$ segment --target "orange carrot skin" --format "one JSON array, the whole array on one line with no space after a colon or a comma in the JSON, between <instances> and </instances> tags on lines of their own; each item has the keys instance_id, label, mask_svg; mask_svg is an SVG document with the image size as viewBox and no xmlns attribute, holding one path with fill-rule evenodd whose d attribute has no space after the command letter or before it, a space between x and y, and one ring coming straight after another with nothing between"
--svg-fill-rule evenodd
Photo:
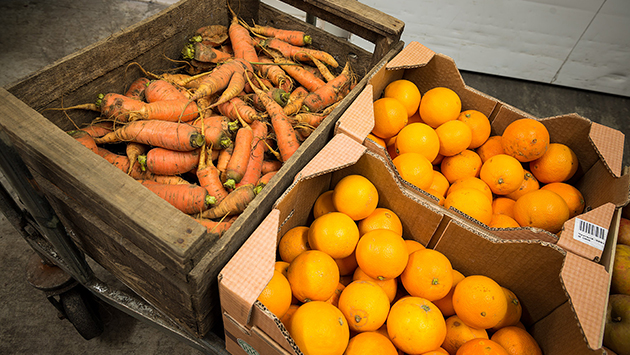
<instances>
[{"instance_id":1,"label":"orange carrot skin","mask_svg":"<svg viewBox=\"0 0 630 355\"><path fill-rule=\"evenodd\" d=\"M293 82L290 76L279 66L274 63L270 58L264 57L259 57L259 63L269 63L266 65L259 65L260 71L260 76L264 78L268 78L275 86L281 88L287 92L291 92L293 88Z\"/></svg>"},{"instance_id":2,"label":"orange carrot skin","mask_svg":"<svg viewBox=\"0 0 630 355\"><path fill-rule=\"evenodd\" d=\"M263 176L270 172L277 171L282 167L282 162L281 162L277 160L264 160L262 164L261 171L261 173Z\"/></svg>"},{"instance_id":3,"label":"orange carrot skin","mask_svg":"<svg viewBox=\"0 0 630 355\"><path fill-rule=\"evenodd\" d=\"M249 62L258 62L258 55L248 29L244 27L239 23L238 19L235 15L228 29L228 33L234 54L234 57L243 59Z\"/></svg>"},{"instance_id":4,"label":"orange carrot skin","mask_svg":"<svg viewBox=\"0 0 630 355\"><path fill-rule=\"evenodd\" d=\"M181 100L165 100L146 103L140 111L129 113L129 121L140 120L157 120L179 122L179 121L186 122L192 121L199 116L199 110L195 101Z\"/></svg>"},{"instance_id":5,"label":"orange carrot skin","mask_svg":"<svg viewBox=\"0 0 630 355\"><path fill-rule=\"evenodd\" d=\"M226 170L234 149L234 145L230 145L221 151L217 160L217 162L216 166L220 173L221 180L224 181L226 180L225 175Z\"/></svg>"},{"instance_id":6,"label":"orange carrot skin","mask_svg":"<svg viewBox=\"0 0 630 355\"><path fill-rule=\"evenodd\" d=\"M340 75L315 91L310 93L305 97L303 104L307 107L310 112L316 112L340 100L345 94L349 88L350 83L349 68L349 64L346 64L346 66Z\"/></svg>"},{"instance_id":7,"label":"orange carrot skin","mask_svg":"<svg viewBox=\"0 0 630 355\"><path fill-rule=\"evenodd\" d=\"M299 112L302 107L304 100L309 93L303 86L300 86L295 89L291 93L287 102L283 109L284 113L288 116L291 116Z\"/></svg>"},{"instance_id":8,"label":"orange carrot skin","mask_svg":"<svg viewBox=\"0 0 630 355\"><path fill-rule=\"evenodd\" d=\"M276 175L278 171L277 170L275 171L271 171L261 176L256 183L254 189L256 194L259 194L266 185L268 184L272 177Z\"/></svg>"},{"instance_id":9,"label":"orange carrot skin","mask_svg":"<svg viewBox=\"0 0 630 355\"><path fill-rule=\"evenodd\" d=\"M140 143L132 142L128 142L126 145L126 156L127 156L130 163L130 166L136 163L139 156L146 153L149 149L150 148L146 145ZM132 171L128 171L129 174Z\"/></svg>"},{"instance_id":10,"label":"orange carrot skin","mask_svg":"<svg viewBox=\"0 0 630 355\"><path fill-rule=\"evenodd\" d=\"M116 93L109 93L104 96L100 103L101 113L105 118L113 120L117 122L125 122L129 121L129 117L132 112L136 112L142 110L146 104L145 102L141 101Z\"/></svg>"},{"instance_id":11,"label":"orange carrot skin","mask_svg":"<svg viewBox=\"0 0 630 355\"><path fill-rule=\"evenodd\" d=\"M312 72L305 69L305 67L296 65L280 65L290 76L302 86L310 92L316 91L319 87L326 85L325 81L318 77Z\"/></svg>"},{"instance_id":12,"label":"orange carrot skin","mask_svg":"<svg viewBox=\"0 0 630 355\"><path fill-rule=\"evenodd\" d=\"M221 114L233 120L238 120L238 115L245 121L250 124L255 120L260 118L257 111L238 97L234 97L228 101L221 104L217 106L217 108Z\"/></svg>"},{"instance_id":13,"label":"orange carrot skin","mask_svg":"<svg viewBox=\"0 0 630 355\"><path fill-rule=\"evenodd\" d=\"M216 67L214 71L200 79L197 87L190 100L196 100L206 96L209 96L222 90L226 89L232 76L236 72L242 72L243 66L235 60L231 60Z\"/></svg>"},{"instance_id":14,"label":"orange carrot skin","mask_svg":"<svg viewBox=\"0 0 630 355\"><path fill-rule=\"evenodd\" d=\"M304 46L313 42L311 36L301 31L293 30L288 30L275 28L268 26L264 26L256 25L252 27L252 32L265 36L269 37L273 37L279 39L296 46Z\"/></svg>"},{"instance_id":15,"label":"orange carrot skin","mask_svg":"<svg viewBox=\"0 0 630 355\"><path fill-rule=\"evenodd\" d=\"M246 81L245 76L246 75L244 71L238 71L233 73L228 83L228 85L219 98L212 104L209 106L212 108L224 103L235 97L244 90Z\"/></svg>"},{"instance_id":16,"label":"orange carrot skin","mask_svg":"<svg viewBox=\"0 0 630 355\"><path fill-rule=\"evenodd\" d=\"M113 131L113 122L109 121L100 121L98 122L89 124L89 125L80 129L80 130L84 131L88 133L95 138L104 136L104 135Z\"/></svg>"},{"instance_id":17,"label":"orange carrot skin","mask_svg":"<svg viewBox=\"0 0 630 355\"><path fill-rule=\"evenodd\" d=\"M157 120L139 120L128 123L120 128L102 137L94 139L96 144L104 144L131 141L168 149L182 151L189 151L194 150L202 146L205 142L205 138L198 132L197 128L189 124Z\"/></svg>"},{"instance_id":18,"label":"orange carrot skin","mask_svg":"<svg viewBox=\"0 0 630 355\"><path fill-rule=\"evenodd\" d=\"M127 157L122 155L116 154L102 147L98 147L98 154L109 162L117 168L125 173L130 175L133 179L142 179L145 177L145 173L141 169L139 164L135 164L131 166ZM128 172L131 171L131 173Z\"/></svg>"},{"instance_id":19,"label":"orange carrot skin","mask_svg":"<svg viewBox=\"0 0 630 355\"><path fill-rule=\"evenodd\" d=\"M236 215L243 212L255 197L254 186L251 184L241 186L230 192L228 196L215 206L201 213L201 217L206 218L213 219Z\"/></svg>"},{"instance_id":20,"label":"orange carrot skin","mask_svg":"<svg viewBox=\"0 0 630 355\"><path fill-rule=\"evenodd\" d=\"M193 43L187 43L182 50L182 55L184 59L193 59L201 62L210 63L219 63L226 60L232 58L232 55L223 51L219 50L204 42L195 42Z\"/></svg>"},{"instance_id":21,"label":"orange carrot skin","mask_svg":"<svg viewBox=\"0 0 630 355\"><path fill-rule=\"evenodd\" d=\"M284 113L283 108L266 94L261 91L257 91L257 95L265 105L266 110L270 117L272 126L276 136L276 139L282 161L285 162L298 150L300 144L296 137L295 132L289 119Z\"/></svg>"},{"instance_id":22,"label":"orange carrot skin","mask_svg":"<svg viewBox=\"0 0 630 355\"><path fill-rule=\"evenodd\" d=\"M68 134L84 146L94 152L98 154L98 148L95 142L93 137L87 132L83 130L74 130L66 132L68 133Z\"/></svg>"},{"instance_id":23,"label":"orange carrot skin","mask_svg":"<svg viewBox=\"0 0 630 355\"><path fill-rule=\"evenodd\" d=\"M207 228L208 233L219 235L219 236L226 232L232 225L238 216L232 216L220 221L215 221L205 218L196 218L197 222L198 222Z\"/></svg>"},{"instance_id":24,"label":"orange carrot skin","mask_svg":"<svg viewBox=\"0 0 630 355\"><path fill-rule=\"evenodd\" d=\"M206 189L198 185L191 184L185 185L177 185L163 184L152 182L142 181L141 184L184 213L189 214L193 214L202 212L208 209L209 205L207 197L208 195Z\"/></svg>"},{"instance_id":25,"label":"orange carrot skin","mask_svg":"<svg viewBox=\"0 0 630 355\"><path fill-rule=\"evenodd\" d=\"M219 150L227 147L232 144L232 140L230 137L228 125L229 121L226 116L210 115L200 119L196 120L192 122L192 125L196 127L200 134L202 125L203 123L205 140L207 145L212 147L213 150Z\"/></svg>"},{"instance_id":26,"label":"orange carrot skin","mask_svg":"<svg viewBox=\"0 0 630 355\"><path fill-rule=\"evenodd\" d=\"M220 171L211 163L211 159L208 159L209 163L205 167L197 169L196 173L200 186L204 187L208 192L208 193L216 199L216 203L220 203L229 193L225 188L220 178Z\"/></svg>"},{"instance_id":27,"label":"orange carrot skin","mask_svg":"<svg viewBox=\"0 0 630 355\"><path fill-rule=\"evenodd\" d=\"M307 53L334 68L339 66L337 61L329 54L323 51L295 46L276 38L270 37L261 42L260 45L264 47L268 47L278 51L285 57L300 61L309 61L310 59Z\"/></svg>"},{"instance_id":28,"label":"orange carrot skin","mask_svg":"<svg viewBox=\"0 0 630 355\"><path fill-rule=\"evenodd\" d=\"M266 148L265 141L268 132L266 124L260 121L254 121L251 125L253 136L248 163L242 178L235 186L238 187L247 184L256 184L261 175L263 161Z\"/></svg>"},{"instance_id":29,"label":"orange carrot skin","mask_svg":"<svg viewBox=\"0 0 630 355\"><path fill-rule=\"evenodd\" d=\"M156 147L149 150L145 155L141 155L138 157L138 161L145 166L147 170L156 175L179 175L190 171L199 164L199 149L184 152L171 150L158 147Z\"/></svg>"},{"instance_id":30,"label":"orange carrot skin","mask_svg":"<svg viewBox=\"0 0 630 355\"><path fill-rule=\"evenodd\" d=\"M150 79L144 77L140 77L134 81L127 90L124 95L141 101L144 100L144 93L148 83L150 82Z\"/></svg>"},{"instance_id":31,"label":"orange carrot skin","mask_svg":"<svg viewBox=\"0 0 630 355\"><path fill-rule=\"evenodd\" d=\"M187 101L189 98L186 92L178 87L164 80L158 79L149 82L146 86L145 93L145 98L148 103L167 100L182 100Z\"/></svg>"},{"instance_id":32,"label":"orange carrot skin","mask_svg":"<svg viewBox=\"0 0 630 355\"><path fill-rule=\"evenodd\" d=\"M169 175L156 175L145 171L142 177L144 179L140 179L137 181L142 182L145 180L150 182L154 182L164 184L173 184L171 185L183 184L187 185L191 183L184 179L180 176L173 175L167 176Z\"/></svg>"},{"instance_id":33,"label":"orange carrot skin","mask_svg":"<svg viewBox=\"0 0 630 355\"><path fill-rule=\"evenodd\" d=\"M253 137L254 137L253 130L250 128L242 127L237 132L234 142L234 146L232 154L226 168L226 181L223 185L229 188L233 188L235 184L241 181L246 170L251 153Z\"/></svg>"}]
</instances>

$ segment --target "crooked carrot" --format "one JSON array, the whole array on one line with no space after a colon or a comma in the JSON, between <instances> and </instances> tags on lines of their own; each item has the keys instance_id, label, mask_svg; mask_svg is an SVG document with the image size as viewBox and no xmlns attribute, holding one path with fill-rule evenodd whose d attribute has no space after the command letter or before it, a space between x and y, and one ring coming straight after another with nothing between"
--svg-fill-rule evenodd
<instances>
[{"instance_id":1,"label":"crooked carrot","mask_svg":"<svg viewBox=\"0 0 630 355\"><path fill-rule=\"evenodd\" d=\"M95 142L93 137L87 132L83 130L73 130L67 132L68 134L84 146L89 149L96 153L98 153L98 148Z\"/></svg>"},{"instance_id":2,"label":"crooked carrot","mask_svg":"<svg viewBox=\"0 0 630 355\"><path fill-rule=\"evenodd\" d=\"M128 123L101 138L95 138L96 144L105 144L132 141L158 147L182 151L189 151L201 147L205 142L205 138L198 132L197 128L189 124L166 121L154 120L139 120Z\"/></svg>"},{"instance_id":3,"label":"crooked carrot","mask_svg":"<svg viewBox=\"0 0 630 355\"><path fill-rule=\"evenodd\" d=\"M234 97L228 101L221 104L217 106L217 108L221 114L227 117L232 120L238 120L239 116L248 123L251 124L253 121L261 118L257 111L252 107L246 103L239 97Z\"/></svg>"},{"instance_id":4,"label":"crooked carrot","mask_svg":"<svg viewBox=\"0 0 630 355\"><path fill-rule=\"evenodd\" d=\"M292 116L299 112L302 107L304 100L309 93L303 86L299 86L291 92L288 99L286 104L283 109L284 113L288 116Z\"/></svg>"},{"instance_id":5,"label":"crooked carrot","mask_svg":"<svg viewBox=\"0 0 630 355\"><path fill-rule=\"evenodd\" d=\"M154 193L184 213L191 214L200 213L207 210L210 205L214 204L214 199L207 193L206 189L198 185L190 184L186 185L180 184L175 185L169 184L163 184L144 180L140 182L146 187Z\"/></svg>"},{"instance_id":6,"label":"crooked carrot","mask_svg":"<svg viewBox=\"0 0 630 355\"><path fill-rule=\"evenodd\" d=\"M239 129L235 138L233 151L225 171L226 181L224 182L224 186L229 189L233 189L236 183L240 182L244 175L251 155L252 143L254 136L252 128L248 126Z\"/></svg>"},{"instance_id":7,"label":"crooked carrot","mask_svg":"<svg viewBox=\"0 0 630 355\"><path fill-rule=\"evenodd\" d=\"M146 86L150 81L150 79L143 77L139 77L131 84L127 90L124 95L138 100L144 100L144 93Z\"/></svg>"},{"instance_id":8,"label":"crooked carrot","mask_svg":"<svg viewBox=\"0 0 630 355\"><path fill-rule=\"evenodd\" d=\"M300 61L309 61L311 57L310 56L314 57L326 64L336 69L339 65L332 55L324 51L314 49L295 46L276 38L271 37L259 42L261 47L273 49L281 53L285 57Z\"/></svg>"},{"instance_id":9,"label":"crooked carrot","mask_svg":"<svg viewBox=\"0 0 630 355\"><path fill-rule=\"evenodd\" d=\"M231 24L228 29L228 34L233 50L235 58L240 58L250 62L258 62L258 55L255 48L254 43L247 28L241 25L235 13L229 8L233 15Z\"/></svg>"},{"instance_id":10,"label":"crooked carrot","mask_svg":"<svg viewBox=\"0 0 630 355\"><path fill-rule=\"evenodd\" d=\"M232 55L214 47L202 41L203 42L199 42L189 43L185 44L181 52L184 59L190 60L194 60L206 63L219 63L232 58Z\"/></svg>"},{"instance_id":11,"label":"crooked carrot","mask_svg":"<svg viewBox=\"0 0 630 355\"><path fill-rule=\"evenodd\" d=\"M315 91L308 94L304 100L303 105L311 112L317 112L328 106L333 104L343 98L349 90L352 78L350 64L347 62L342 72L337 77Z\"/></svg>"},{"instance_id":12,"label":"crooked carrot","mask_svg":"<svg viewBox=\"0 0 630 355\"><path fill-rule=\"evenodd\" d=\"M253 138L251 144L249 159L243 175L240 181L235 185L236 187L247 184L256 184L261 175L263 161L266 148L264 140L267 138L268 129L266 124L260 121L255 121L250 125L253 133Z\"/></svg>"},{"instance_id":13,"label":"crooked carrot","mask_svg":"<svg viewBox=\"0 0 630 355\"><path fill-rule=\"evenodd\" d=\"M254 187L253 184L247 184L239 187L229 193L230 194L215 206L201 213L201 218L206 218L213 219L236 215L243 212L249 204L255 197Z\"/></svg>"},{"instance_id":14,"label":"crooked carrot","mask_svg":"<svg viewBox=\"0 0 630 355\"><path fill-rule=\"evenodd\" d=\"M276 38L293 45L298 46L304 46L312 43L312 39L311 36L302 31L296 30L291 30L281 29L269 26L254 25L249 27L250 31L263 36L272 37Z\"/></svg>"},{"instance_id":15,"label":"crooked carrot","mask_svg":"<svg viewBox=\"0 0 630 355\"><path fill-rule=\"evenodd\" d=\"M141 143L133 142L128 142L126 145L126 155L130 163L130 167L127 174L131 174L131 170L133 167L133 165L138 163L138 157L141 155L146 153L150 148L146 145ZM141 164L142 171L144 171L144 169Z\"/></svg>"},{"instance_id":16,"label":"crooked carrot","mask_svg":"<svg viewBox=\"0 0 630 355\"><path fill-rule=\"evenodd\" d=\"M146 101L150 103L152 102L168 100L183 100L185 101L189 99L187 92L179 86L177 86L167 81L162 79L161 79L151 81L147 84L144 92Z\"/></svg>"},{"instance_id":17,"label":"crooked carrot","mask_svg":"<svg viewBox=\"0 0 630 355\"><path fill-rule=\"evenodd\" d=\"M196 218L197 223L198 222L207 228L207 232L211 234L215 234L220 236L224 233L231 227L238 216L230 216L223 220L215 221L210 219L204 218Z\"/></svg>"},{"instance_id":18,"label":"crooked carrot","mask_svg":"<svg viewBox=\"0 0 630 355\"><path fill-rule=\"evenodd\" d=\"M179 175L190 171L199 164L199 157L200 149L182 152L158 147L150 149L146 154L138 155L137 160L141 165L141 166L152 173L158 175Z\"/></svg>"},{"instance_id":19,"label":"crooked carrot","mask_svg":"<svg viewBox=\"0 0 630 355\"><path fill-rule=\"evenodd\" d=\"M266 173L259 178L255 185L255 186L254 190L256 194L260 193L264 187L268 184L272 177L276 175L278 171L276 169L275 171L271 171Z\"/></svg>"}]
</instances>

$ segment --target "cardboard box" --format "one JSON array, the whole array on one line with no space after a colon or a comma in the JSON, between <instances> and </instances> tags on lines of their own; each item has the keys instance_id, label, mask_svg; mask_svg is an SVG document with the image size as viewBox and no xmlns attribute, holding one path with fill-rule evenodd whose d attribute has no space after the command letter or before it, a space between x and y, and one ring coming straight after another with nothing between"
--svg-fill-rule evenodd
<instances>
[{"instance_id":1,"label":"cardboard box","mask_svg":"<svg viewBox=\"0 0 630 355\"><path fill-rule=\"evenodd\" d=\"M372 130L374 117L371 102L381 97L385 87L391 82L398 79L407 79L415 83L423 94L431 88L442 86L452 89L460 96L463 110L474 109L484 113L491 121L493 135L500 135L511 122L523 118L534 118L544 124L549 131L551 143L566 143L576 154L580 164L575 176L567 182L578 188L585 198L586 204L585 212L565 222L563 230L556 235L538 228L492 229L462 213L455 211L471 223L503 239L536 239L550 242L587 259L597 261L601 257L615 210L627 204L630 190L630 176L622 173L624 133L589 120L576 114L569 114L553 117L537 118L466 85L452 59L442 54L436 53L417 42L411 42L371 78L359 97L352 106L353 112L348 112L337 122L336 133L346 133L389 160L386 150L365 137ZM407 187L426 199L437 203L437 199L405 181Z\"/></svg>"},{"instance_id":2,"label":"cardboard box","mask_svg":"<svg viewBox=\"0 0 630 355\"><path fill-rule=\"evenodd\" d=\"M365 84L362 80L308 139L239 217L221 238L175 208L97 155L88 150L64 132L92 121L99 114L81 110L66 113L44 109L93 102L99 93L123 92L132 81L143 75L136 63L150 73L167 72L174 64L166 58L179 58L182 46L196 29L209 24L229 25L232 18L225 0L182 0L153 16L110 37L61 60L6 89L0 89L0 126L10 139L71 236L86 255L93 259L140 296L195 335L201 337L213 330L219 334L223 333L218 297L217 274L270 210L274 202L289 185L293 177L330 139L334 122ZM359 77L365 77L379 60L401 50L403 45L399 40L404 23L353 0L335 1L335 6L329 6L327 1L284 1L319 18L329 20L376 44L372 53L256 0L240 0L229 4L245 22L274 25L279 28L304 30L313 37L313 47L327 51L339 60L341 67L348 61Z\"/></svg>"},{"instance_id":3,"label":"cardboard box","mask_svg":"<svg viewBox=\"0 0 630 355\"><path fill-rule=\"evenodd\" d=\"M226 347L231 354L301 354L279 319L274 316L255 300L272 276L279 238L288 230L299 225L309 225L312 220L311 209L316 198L322 193L333 188L340 179L350 174L361 174L373 182L379 191L379 206L389 208L399 215L403 223L403 237L426 244L428 235L433 241L434 248L447 256L455 267L466 275L483 274L493 278L502 285L514 291L523 305L523 323L537 340L546 355L565 354L601 354L605 310L610 279L609 264L596 263L566 251L554 244L534 239L524 240L502 239L480 228L472 228L469 223L404 187L384 158L343 133L335 136L312 161L308 163L277 202L274 208L219 274L219 289L225 327ZM616 235L607 240L604 255L608 255Z\"/></svg>"}]
</instances>

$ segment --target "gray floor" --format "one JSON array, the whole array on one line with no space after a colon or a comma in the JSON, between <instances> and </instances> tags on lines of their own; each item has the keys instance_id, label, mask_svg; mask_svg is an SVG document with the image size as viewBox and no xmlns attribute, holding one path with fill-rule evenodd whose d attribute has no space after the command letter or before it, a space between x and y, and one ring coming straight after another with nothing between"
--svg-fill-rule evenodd
<instances>
[{"instance_id":1,"label":"gray floor","mask_svg":"<svg viewBox=\"0 0 630 355\"><path fill-rule=\"evenodd\" d=\"M199 354L199 351L178 340L168 336L153 327L109 306L99 307L105 326L103 335L88 341L84 340L67 320L59 320L55 309L47 301L44 294L28 284L25 277L25 266L33 251L1 214L0 216L0 298L3 302L0 311L0 354L110 354L114 353L129 354ZM25 76L160 10L174 1L92 0L73 1L69 0L44 1L30 0L5 0L0 4L0 85L4 86ZM474 73L464 72L463 77L468 85L539 117L545 117L574 112L595 121L620 130L625 133L630 132L630 98L609 95ZM624 166L630 165L627 153L624 158ZM626 140L625 152L630 151L630 143Z\"/></svg>"}]
</instances>

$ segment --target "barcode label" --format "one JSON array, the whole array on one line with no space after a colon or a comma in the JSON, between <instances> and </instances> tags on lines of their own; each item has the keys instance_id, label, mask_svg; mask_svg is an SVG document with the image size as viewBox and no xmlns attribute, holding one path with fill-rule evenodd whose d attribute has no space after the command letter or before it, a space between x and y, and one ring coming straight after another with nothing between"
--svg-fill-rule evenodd
<instances>
[{"instance_id":1,"label":"barcode label","mask_svg":"<svg viewBox=\"0 0 630 355\"><path fill-rule=\"evenodd\" d=\"M574 239L575 239L600 250L603 250L607 239L608 230L592 223L578 218L576 218L575 226L574 231Z\"/></svg>"}]
</instances>

